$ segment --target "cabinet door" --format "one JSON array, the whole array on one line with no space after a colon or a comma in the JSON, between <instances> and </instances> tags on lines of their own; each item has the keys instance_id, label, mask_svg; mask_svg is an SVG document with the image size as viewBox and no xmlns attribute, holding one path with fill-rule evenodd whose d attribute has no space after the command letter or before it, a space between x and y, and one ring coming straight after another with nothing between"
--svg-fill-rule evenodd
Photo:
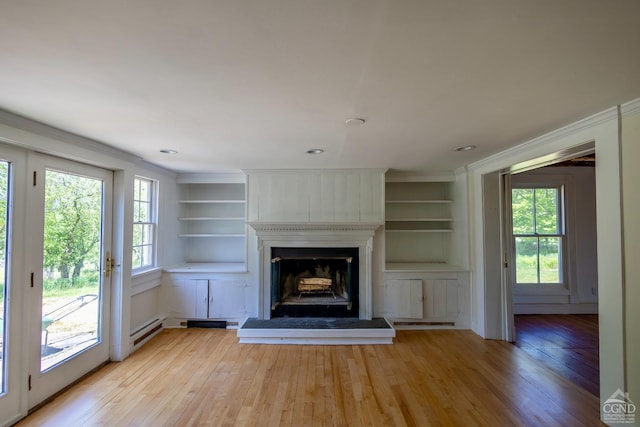
<instances>
[{"instance_id":1,"label":"cabinet door","mask_svg":"<svg viewBox=\"0 0 640 427\"><path fill-rule=\"evenodd\" d=\"M209 318L225 318L225 319L245 317L246 313L245 298L246 283L241 280L220 280L216 279L208 281L209 291Z\"/></svg>"},{"instance_id":2,"label":"cabinet door","mask_svg":"<svg viewBox=\"0 0 640 427\"><path fill-rule=\"evenodd\" d=\"M167 292L166 296L167 300L168 315L172 317L183 318L190 318L196 316L196 287L193 280L174 280L167 288Z\"/></svg>"},{"instance_id":3,"label":"cabinet door","mask_svg":"<svg viewBox=\"0 0 640 427\"><path fill-rule=\"evenodd\" d=\"M209 291L208 280L193 280L193 284L196 290L195 317L204 319L208 317L209 297Z\"/></svg>"},{"instance_id":4,"label":"cabinet door","mask_svg":"<svg viewBox=\"0 0 640 427\"><path fill-rule=\"evenodd\" d=\"M385 280L385 288L384 303L385 311L389 317L398 318L404 318L423 319L423 293L422 280L418 279L404 279L400 280Z\"/></svg>"},{"instance_id":5,"label":"cabinet door","mask_svg":"<svg viewBox=\"0 0 640 427\"><path fill-rule=\"evenodd\" d=\"M168 315L172 317L183 318L197 318L204 319L208 317L208 280L179 279L173 281L167 290L167 299Z\"/></svg>"},{"instance_id":6,"label":"cabinet door","mask_svg":"<svg viewBox=\"0 0 640 427\"><path fill-rule=\"evenodd\" d=\"M458 303L458 281L454 279L444 279L440 280L427 280L427 317L434 318L438 318L455 319L458 315L459 310Z\"/></svg>"}]
</instances>

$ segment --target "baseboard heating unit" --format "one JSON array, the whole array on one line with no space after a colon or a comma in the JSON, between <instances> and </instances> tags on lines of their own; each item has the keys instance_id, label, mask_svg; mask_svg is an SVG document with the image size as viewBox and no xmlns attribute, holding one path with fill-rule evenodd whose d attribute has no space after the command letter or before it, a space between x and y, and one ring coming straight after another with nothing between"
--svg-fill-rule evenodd
<instances>
[{"instance_id":1,"label":"baseboard heating unit","mask_svg":"<svg viewBox=\"0 0 640 427\"><path fill-rule=\"evenodd\" d=\"M130 352L132 353L143 345L162 330L164 329L163 324L163 319L157 318L148 322L139 328L130 335Z\"/></svg>"}]
</instances>

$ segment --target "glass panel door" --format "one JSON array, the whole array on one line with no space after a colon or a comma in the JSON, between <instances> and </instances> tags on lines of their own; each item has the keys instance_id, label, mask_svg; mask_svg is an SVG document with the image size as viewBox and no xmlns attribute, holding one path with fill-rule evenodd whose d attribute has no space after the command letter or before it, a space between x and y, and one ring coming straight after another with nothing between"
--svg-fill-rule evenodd
<instances>
[{"instance_id":1,"label":"glass panel door","mask_svg":"<svg viewBox=\"0 0 640 427\"><path fill-rule=\"evenodd\" d=\"M41 371L45 371L101 341L100 305L101 289L100 283L103 183L100 179L47 169L45 173L44 228L42 315Z\"/></svg>"},{"instance_id":2,"label":"glass panel door","mask_svg":"<svg viewBox=\"0 0 640 427\"><path fill-rule=\"evenodd\" d=\"M34 355L31 359L31 389L29 395L29 407L33 406L107 360L109 355L109 305L112 261L110 257L112 172L44 155L33 155L35 197L29 209L33 216L30 222L41 231L34 230L34 248L41 248L37 257L34 253L32 263L34 271L33 314L32 338Z\"/></svg>"}]
</instances>

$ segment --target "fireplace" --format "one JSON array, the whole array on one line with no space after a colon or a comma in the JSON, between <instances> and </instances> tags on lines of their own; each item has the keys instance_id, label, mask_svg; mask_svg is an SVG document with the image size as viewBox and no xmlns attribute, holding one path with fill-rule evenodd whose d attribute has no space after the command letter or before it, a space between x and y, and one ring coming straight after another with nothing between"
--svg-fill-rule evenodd
<instances>
[{"instance_id":1,"label":"fireplace","mask_svg":"<svg viewBox=\"0 0 640 427\"><path fill-rule=\"evenodd\" d=\"M332 267L346 269L347 258L352 258L350 264L352 270L350 300L351 307L348 314L361 319L371 319L373 314L372 285L373 242L376 229L381 225L377 223L358 223L354 224L326 223L279 223L251 222L250 224L256 233L259 256L259 304L258 319L270 319L274 314L272 301L277 301L273 296L274 289L271 285L275 257L285 258L292 255L287 250L309 249L315 251L327 249L332 251L341 250L346 251L333 256L342 257L342 267ZM334 296L330 294L318 291L313 294L303 295L300 300L314 297L323 298L325 303ZM339 289L333 291L337 298L344 293ZM342 280L331 286L344 286ZM276 247L286 252L272 252ZM323 257L329 258L326 252Z\"/></svg>"},{"instance_id":2,"label":"fireplace","mask_svg":"<svg viewBox=\"0 0 640 427\"><path fill-rule=\"evenodd\" d=\"M271 317L359 317L359 248L355 247L271 247Z\"/></svg>"}]
</instances>

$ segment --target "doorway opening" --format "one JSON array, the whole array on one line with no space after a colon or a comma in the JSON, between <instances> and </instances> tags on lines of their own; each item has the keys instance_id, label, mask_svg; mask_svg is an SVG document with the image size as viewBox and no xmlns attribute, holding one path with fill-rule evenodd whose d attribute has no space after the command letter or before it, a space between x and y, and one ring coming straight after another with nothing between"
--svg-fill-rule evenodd
<instances>
[{"instance_id":1,"label":"doorway opening","mask_svg":"<svg viewBox=\"0 0 640 427\"><path fill-rule=\"evenodd\" d=\"M517 346L550 369L599 397L599 356L597 243L595 173L595 155L592 151L541 167L505 174L503 184L502 210L503 214L503 243L506 265L503 280L510 291L510 301L505 320L512 333L512 340Z\"/></svg>"}]
</instances>

